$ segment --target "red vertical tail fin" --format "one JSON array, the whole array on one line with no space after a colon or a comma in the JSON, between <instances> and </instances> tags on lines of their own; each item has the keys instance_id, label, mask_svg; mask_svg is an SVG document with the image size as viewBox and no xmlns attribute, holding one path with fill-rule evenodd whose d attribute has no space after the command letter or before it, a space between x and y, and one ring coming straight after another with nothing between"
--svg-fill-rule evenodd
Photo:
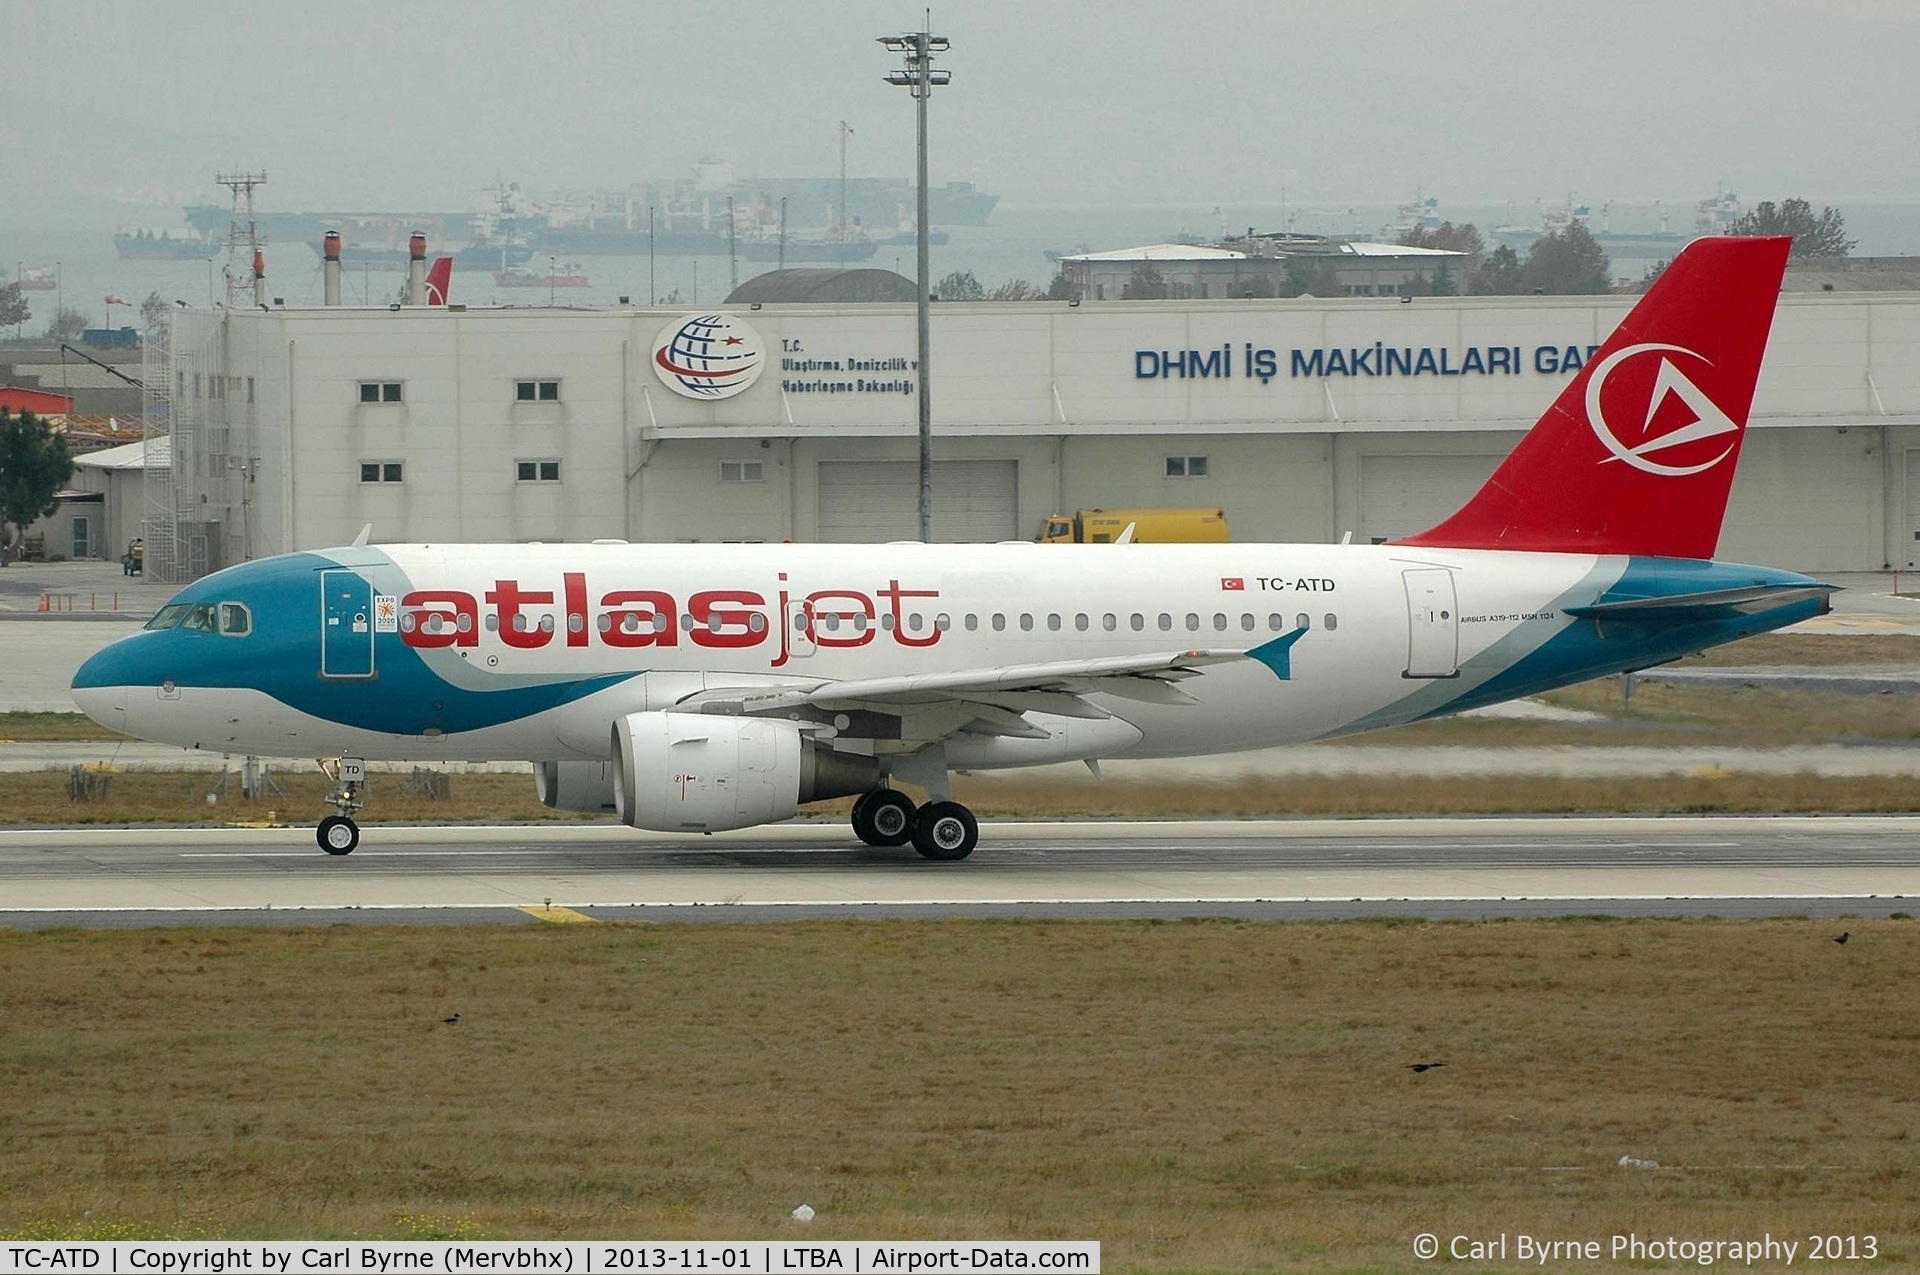
<instances>
[{"instance_id":1,"label":"red vertical tail fin","mask_svg":"<svg viewBox=\"0 0 1920 1275\"><path fill-rule=\"evenodd\" d=\"M425 295L427 305L448 305L453 258L449 256L441 256L434 260L427 272L425 280Z\"/></svg>"},{"instance_id":2,"label":"red vertical tail fin","mask_svg":"<svg viewBox=\"0 0 1920 1275\"><path fill-rule=\"evenodd\" d=\"M1460 511L1427 531L1395 542L1406 545L1709 558L1714 554L1791 240L1784 237L1700 239L1684 248L1477 494Z\"/></svg>"}]
</instances>

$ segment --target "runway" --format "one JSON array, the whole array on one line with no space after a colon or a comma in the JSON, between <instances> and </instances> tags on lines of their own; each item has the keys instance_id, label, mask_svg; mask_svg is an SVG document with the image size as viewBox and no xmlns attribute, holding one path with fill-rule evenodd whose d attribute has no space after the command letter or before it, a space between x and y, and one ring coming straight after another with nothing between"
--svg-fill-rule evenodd
<instances>
[{"instance_id":1,"label":"runway","mask_svg":"<svg viewBox=\"0 0 1920 1275\"><path fill-rule=\"evenodd\" d=\"M746 921L811 917L1039 916L1312 918L1375 916L1470 917L1568 915L1882 915L1920 908L1920 817L1744 817L1001 823L984 825L980 850L961 864L929 863L907 850L862 848L840 824L801 824L693 839L606 826L368 827L355 854L333 859L315 848L310 828L25 829L0 833L0 926L538 922L542 920Z\"/></svg>"}]
</instances>

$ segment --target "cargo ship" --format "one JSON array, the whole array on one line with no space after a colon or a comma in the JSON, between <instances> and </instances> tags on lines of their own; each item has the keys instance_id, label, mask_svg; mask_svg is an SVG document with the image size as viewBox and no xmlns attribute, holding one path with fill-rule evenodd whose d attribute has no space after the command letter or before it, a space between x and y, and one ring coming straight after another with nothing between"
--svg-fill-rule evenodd
<instances>
[{"instance_id":1,"label":"cargo ship","mask_svg":"<svg viewBox=\"0 0 1920 1275\"><path fill-rule=\"evenodd\" d=\"M530 267L522 266L493 270L493 276L496 286L512 288L583 288L589 286L589 279L581 267L573 263L564 263L553 267L544 274Z\"/></svg>"},{"instance_id":2,"label":"cargo ship","mask_svg":"<svg viewBox=\"0 0 1920 1275\"><path fill-rule=\"evenodd\" d=\"M114 240L117 253L122 259L148 259L169 260L206 259L225 251L226 245L190 228L157 230L123 230L115 233Z\"/></svg>"}]
</instances>

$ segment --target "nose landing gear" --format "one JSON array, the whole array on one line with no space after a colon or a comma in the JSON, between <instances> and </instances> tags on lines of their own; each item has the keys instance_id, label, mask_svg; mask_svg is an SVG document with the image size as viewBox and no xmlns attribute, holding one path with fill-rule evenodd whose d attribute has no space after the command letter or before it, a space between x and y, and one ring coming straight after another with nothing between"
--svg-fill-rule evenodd
<instances>
[{"instance_id":1,"label":"nose landing gear","mask_svg":"<svg viewBox=\"0 0 1920 1275\"><path fill-rule=\"evenodd\" d=\"M341 856L349 854L357 847L360 837L359 829L352 816L362 808L361 791L365 782L364 762L361 758L339 757L319 759L321 771L335 784L326 799L340 813L321 819L316 830L316 839L320 848L330 855Z\"/></svg>"}]
</instances>

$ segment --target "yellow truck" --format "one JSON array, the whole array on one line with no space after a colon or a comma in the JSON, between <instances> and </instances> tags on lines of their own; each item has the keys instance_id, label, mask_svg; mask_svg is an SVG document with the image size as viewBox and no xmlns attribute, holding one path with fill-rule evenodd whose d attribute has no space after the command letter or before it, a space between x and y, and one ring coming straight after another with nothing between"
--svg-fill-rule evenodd
<instances>
[{"instance_id":1,"label":"yellow truck","mask_svg":"<svg viewBox=\"0 0 1920 1275\"><path fill-rule=\"evenodd\" d=\"M1224 510L1203 508L1150 508L1146 509L1082 509L1070 515L1052 515L1044 522L1039 543L1113 543L1119 541L1129 525L1133 526L1132 543L1225 542L1230 539Z\"/></svg>"}]
</instances>

